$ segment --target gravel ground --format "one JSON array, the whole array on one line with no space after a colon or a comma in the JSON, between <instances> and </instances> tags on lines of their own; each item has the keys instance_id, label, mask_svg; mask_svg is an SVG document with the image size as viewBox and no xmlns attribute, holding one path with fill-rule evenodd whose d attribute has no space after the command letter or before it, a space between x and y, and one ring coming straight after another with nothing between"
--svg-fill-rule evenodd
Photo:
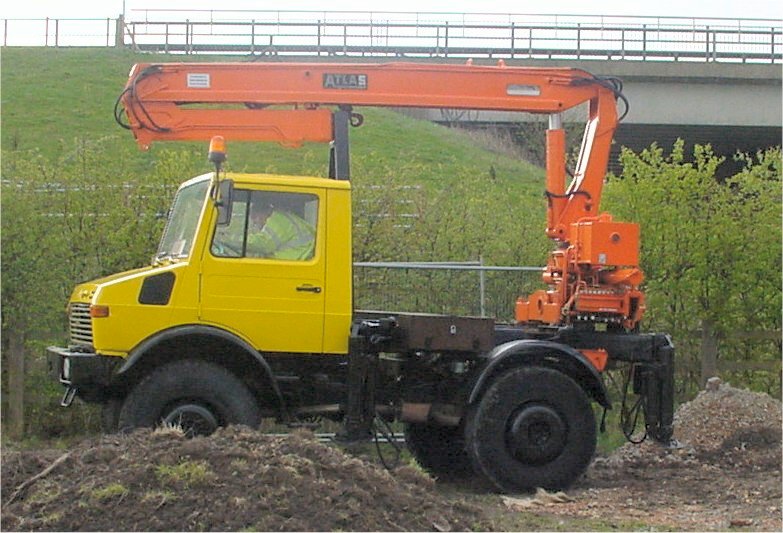
<instances>
[{"instance_id":1,"label":"gravel ground","mask_svg":"<svg viewBox=\"0 0 783 533\"><path fill-rule=\"evenodd\" d=\"M61 450L5 451L2 456L2 531L13 530L145 530L382 531L637 529L781 531L781 402L768 396L721 385L717 390L702 393L678 409L675 419L676 448L665 448L653 442L623 446L607 457L597 457L582 480L566 493L503 497L486 493L486 488L437 483L413 467L403 467L390 474L379 466L316 441L311 433L297 432L285 437L268 436L243 428L227 428L208 438L186 439L173 430L147 431L84 440L66 453Z\"/></svg>"}]
</instances>

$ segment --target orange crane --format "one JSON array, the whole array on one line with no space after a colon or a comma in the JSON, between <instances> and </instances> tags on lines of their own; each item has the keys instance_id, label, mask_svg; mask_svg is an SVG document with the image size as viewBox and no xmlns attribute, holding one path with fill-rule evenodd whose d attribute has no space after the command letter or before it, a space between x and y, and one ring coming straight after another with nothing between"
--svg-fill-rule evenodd
<instances>
[{"instance_id":1,"label":"orange crane","mask_svg":"<svg viewBox=\"0 0 783 533\"><path fill-rule=\"evenodd\" d=\"M501 60L497 66L416 64L206 63L136 65L115 110L118 121L124 108L127 125L143 149L156 140L207 140L218 134L229 140L271 141L294 147L306 142L332 142L331 177L349 178L347 124L359 124L360 116L352 113L352 106L442 108L525 112L549 115L549 128L546 134L546 193L548 204L546 234L557 243L542 276L549 288L517 301L515 313L518 323L565 325L580 321L608 323L611 328L635 330L645 311L644 296L639 288L644 276L638 265L639 229L637 224L614 222L611 215L598 211L613 135L618 122L617 99L622 97L619 80L600 78L579 69L508 67ZM572 180L566 187L566 145L561 113L584 104L588 111L584 136Z\"/></svg>"}]
</instances>

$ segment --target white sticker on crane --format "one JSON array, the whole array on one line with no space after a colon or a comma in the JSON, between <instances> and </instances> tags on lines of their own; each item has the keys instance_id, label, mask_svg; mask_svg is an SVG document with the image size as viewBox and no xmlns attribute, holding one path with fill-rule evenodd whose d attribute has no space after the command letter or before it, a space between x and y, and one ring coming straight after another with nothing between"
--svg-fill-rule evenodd
<instances>
[{"instance_id":1,"label":"white sticker on crane","mask_svg":"<svg viewBox=\"0 0 783 533\"><path fill-rule=\"evenodd\" d=\"M210 74L206 73L187 73L187 88L210 88Z\"/></svg>"}]
</instances>

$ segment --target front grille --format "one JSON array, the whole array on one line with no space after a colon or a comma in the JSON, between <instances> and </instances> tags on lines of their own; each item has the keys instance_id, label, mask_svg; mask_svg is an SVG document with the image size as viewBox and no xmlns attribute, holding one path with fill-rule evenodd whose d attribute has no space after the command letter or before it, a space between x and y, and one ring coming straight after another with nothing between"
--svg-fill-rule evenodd
<instances>
[{"instance_id":1,"label":"front grille","mask_svg":"<svg viewBox=\"0 0 783 533\"><path fill-rule=\"evenodd\" d=\"M90 305L83 303L72 303L70 306L70 314L69 318L70 328L70 342L74 345L84 345L91 346L93 341L92 330L92 324L90 314Z\"/></svg>"}]
</instances>

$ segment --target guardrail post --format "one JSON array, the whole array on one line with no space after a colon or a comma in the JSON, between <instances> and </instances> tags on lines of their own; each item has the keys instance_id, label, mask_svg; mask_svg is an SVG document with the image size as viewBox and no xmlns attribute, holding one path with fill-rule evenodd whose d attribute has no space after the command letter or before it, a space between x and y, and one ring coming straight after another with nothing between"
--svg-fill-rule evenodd
<instances>
[{"instance_id":1,"label":"guardrail post","mask_svg":"<svg viewBox=\"0 0 783 533\"><path fill-rule=\"evenodd\" d=\"M255 55L255 21L254 18L251 22L251 55Z\"/></svg>"},{"instance_id":2,"label":"guardrail post","mask_svg":"<svg viewBox=\"0 0 783 533\"><path fill-rule=\"evenodd\" d=\"M450 22L446 21L445 26L445 30L444 51L444 57L448 57L449 39L449 23Z\"/></svg>"},{"instance_id":3,"label":"guardrail post","mask_svg":"<svg viewBox=\"0 0 783 533\"><path fill-rule=\"evenodd\" d=\"M621 58L625 60L625 29L621 29Z\"/></svg>"},{"instance_id":4,"label":"guardrail post","mask_svg":"<svg viewBox=\"0 0 783 533\"><path fill-rule=\"evenodd\" d=\"M532 35L533 29L529 27L528 32L528 57L532 59L533 42Z\"/></svg>"}]
</instances>

